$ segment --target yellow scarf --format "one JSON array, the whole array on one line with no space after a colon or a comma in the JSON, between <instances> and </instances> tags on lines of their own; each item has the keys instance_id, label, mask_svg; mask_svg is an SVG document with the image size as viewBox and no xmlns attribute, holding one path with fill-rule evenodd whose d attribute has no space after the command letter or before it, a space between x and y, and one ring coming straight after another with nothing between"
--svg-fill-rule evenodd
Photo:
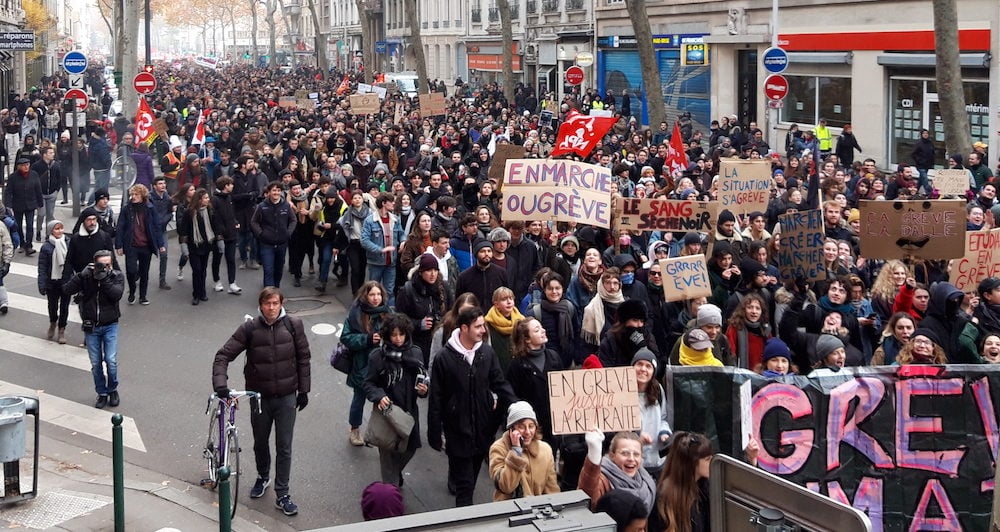
<instances>
[{"instance_id":1,"label":"yellow scarf","mask_svg":"<svg viewBox=\"0 0 1000 532\"><path fill-rule=\"evenodd\" d=\"M697 351L690 348L682 341L680 344L680 364L684 366L714 366L721 367L724 365L713 354L712 347L703 351Z\"/></svg>"},{"instance_id":2,"label":"yellow scarf","mask_svg":"<svg viewBox=\"0 0 1000 532\"><path fill-rule=\"evenodd\" d=\"M496 306L492 306L485 317L485 320L490 327L505 336L511 336L515 325L520 321L524 319L524 317L515 306L513 309L510 318L506 318L498 311Z\"/></svg>"}]
</instances>

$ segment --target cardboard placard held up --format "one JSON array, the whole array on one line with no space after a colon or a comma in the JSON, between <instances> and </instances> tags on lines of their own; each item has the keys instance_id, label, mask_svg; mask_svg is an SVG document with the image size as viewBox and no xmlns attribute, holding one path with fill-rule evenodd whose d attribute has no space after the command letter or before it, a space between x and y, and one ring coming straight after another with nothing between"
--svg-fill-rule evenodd
<instances>
[{"instance_id":1,"label":"cardboard placard held up","mask_svg":"<svg viewBox=\"0 0 1000 532\"><path fill-rule=\"evenodd\" d=\"M369 93L367 94L356 94L350 95L350 101L351 109L354 114L373 114L379 112L380 106L380 101L377 95Z\"/></svg>"},{"instance_id":2,"label":"cardboard placard held up","mask_svg":"<svg viewBox=\"0 0 1000 532\"><path fill-rule=\"evenodd\" d=\"M641 419L635 370L632 366L562 371L555 371L547 373L553 434L581 434L596 429L605 432L634 431L641 430Z\"/></svg>"},{"instance_id":3,"label":"cardboard placard held up","mask_svg":"<svg viewBox=\"0 0 1000 532\"><path fill-rule=\"evenodd\" d=\"M309 93L310 95L310 91L306 89L299 89L294 92L294 95L296 99L308 99L310 98Z\"/></svg>"},{"instance_id":4,"label":"cardboard placard held up","mask_svg":"<svg viewBox=\"0 0 1000 532\"><path fill-rule=\"evenodd\" d=\"M609 168L568 160L518 159L507 159L504 176L503 220L544 221L571 221L610 229L612 215L610 186L611 176Z\"/></svg>"},{"instance_id":5,"label":"cardboard placard held up","mask_svg":"<svg viewBox=\"0 0 1000 532\"><path fill-rule=\"evenodd\" d=\"M943 169L936 171L933 180L934 186L938 191L940 196L955 196L964 197L969 187L969 175L967 170L961 169Z\"/></svg>"},{"instance_id":6,"label":"cardboard placard held up","mask_svg":"<svg viewBox=\"0 0 1000 532\"><path fill-rule=\"evenodd\" d=\"M965 200L920 200L874 201L862 200L860 204L860 233L861 255L870 259L901 259L909 257L927 259L950 259L963 257L965 252Z\"/></svg>"},{"instance_id":7,"label":"cardboard placard held up","mask_svg":"<svg viewBox=\"0 0 1000 532\"><path fill-rule=\"evenodd\" d=\"M169 137L168 130L168 126L163 118L158 118L153 121L153 129L156 133L159 138L167 141Z\"/></svg>"},{"instance_id":8,"label":"cardboard placard held up","mask_svg":"<svg viewBox=\"0 0 1000 532\"><path fill-rule=\"evenodd\" d=\"M491 160L487 178L497 180L498 190L502 188L504 180L504 173L507 159L519 159L524 157L525 151L523 146L512 144L498 144Z\"/></svg>"},{"instance_id":9,"label":"cardboard placard held up","mask_svg":"<svg viewBox=\"0 0 1000 532\"><path fill-rule=\"evenodd\" d=\"M297 105L297 99L293 96L280 96L278 103L279 107L284 108L295 108Z\"/></svg>"},{"instance_id":10,"label":"cardboard placard held up","mask_svg":"<svg viewBox=\"0 0 1000 532\"><path fill-rule=\"evenodd\" d=\"M974 291L982 279L995 276L1000 276L1000 228L987 231L970 231L966 233L965 253L963 257L952 262L949 281L960 290L967 291Z\"/></svg>"},{"instance_id":11,"label":"cardboard placard held up","mask_svg":"<svg viewBox=\"0 0 1000 532\"><path fill-rule=\"evenodd\" d=\"M394 124L401 124L405 116L404 105L402 102L397 102L394 107L394 121L393 119Z\"/></svg>"},{"instance_id":12,"label":"cardboard placard held up","mask_svg":"<svg viewBox=\"0 0 1000 532\"><path fill-rule=\"evenodd\" d=\"M773 180L771 176L771 164L769 160L746 160L727 158L720 161L720 172L718 176L718 199L721 209L729 209L735 216L756 211L766 212L773 184Z\"/></svg>"},{"instance_id":13,"label":"cardboard placard held up","mask_svg":"<svg viewBox=\"0 0 1000 532\"><path fill-rule=\"evenodd\" d=\"M431 116L444 115L447 113L447 105L444 97L441 93L433 92L429 94L419 94L419 103L420 113L422 117L427 117Z\"/></svg>"},{"instance_id":14,"label":"cardboard placard held up","mask_svg":"<svg viewBox=\"0 0 1000 532\"><path fill-rule=\"evenodd\" d=\"M620 198L616 204L616 216L618 220L617 229L648 231L654 230L683 232L688 231L713 232L718 215L718 202L702 202L686 200Z\"/></svg>"},{"instance_id":15,"label":"cardboard placard held up","mask_svg":"<svg viewBox=\"0 0 1000 532\"><path fill-rule=\"evenodd\" d=\"M311 99L307 98L301 98L296 100L296 106L300 109L311 110L315 108L315 101Z\"/></svg>"},{"instance_id":16,"label":"cardboard placard held up","mask_svg":"<svg viewBox=\"0 0 1000 532\"><path fill-rule=\"evenodd\" d=\"M780 243L777 258L782 280L798 279L815 280L821 278L825 272L823 265L823 243L825 238L823 212L821 208L782 215L778 217L781 226Z\"/></svg>"},{"instance_id":17,"label":"cardboard placard held up","mask_svg":"<svg viewBox=\"0 0 1000 532\"><path fill-rule=\"evenodd\" d=\"M665 300L670 302L696 298L704 296L709 297L712 292L706 260L704 254L662 259L659 262L661 269L661 277L663 284Z\"/></svg>"}]
</instances>

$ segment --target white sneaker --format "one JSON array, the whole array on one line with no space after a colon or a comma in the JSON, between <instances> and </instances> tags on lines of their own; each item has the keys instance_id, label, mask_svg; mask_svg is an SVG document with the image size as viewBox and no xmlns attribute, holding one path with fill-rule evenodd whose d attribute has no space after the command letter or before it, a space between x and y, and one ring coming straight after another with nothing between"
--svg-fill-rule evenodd
<instances>
[{"instance_id":1,"label":"white sneaker","mask_svg":"<svg viewBox=\"0 0 1000 532\"><path fill-rule=\"evenodd\" d=\"M224 286L222 282L221 281L217 281L215 285L214 290L216 292L221 292L224 290Z\"/></svg>"},{"instance_id":2,"label":"white sneaker","mask_svg":"<svg viewBox=\"0 0 1000 532\"><path fill-rule=\"evenodd\" d=\"M232 294L238 294L242 292L242 288L240 287L234 282L229 285L229 287L228 292Z\"/></svg>"},{"instance_id":3,"label":"white sneaker","mask_svg":"<svg viewBox=\"0 0 1000 532\"><path fill-rule=\"evenodd\" d=\"M183 269L179 269L176 278L179 281L183 281L184 278Z\"/></svg>"}]
</instances>

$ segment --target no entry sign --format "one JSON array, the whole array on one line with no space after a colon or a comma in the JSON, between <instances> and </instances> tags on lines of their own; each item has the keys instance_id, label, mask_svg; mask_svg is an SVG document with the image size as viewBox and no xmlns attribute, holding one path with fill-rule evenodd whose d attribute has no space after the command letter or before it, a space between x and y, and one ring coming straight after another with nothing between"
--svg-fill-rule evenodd
<instances>
[{"instance_id":1,"label":"no entry sign","mask_svg":"<svg viewBox=\"0 0 1000 532\"><path fill-rule=\"evenodd\" d=\"M152 92L157 88L155 77L151 73L145 72L140 72L134 77L133 86L137 93L142 94L148 94Z\"/></svg>"},{"instance_id":2,"label":"no entry sign","mask_svg":"<svg viewBox=\"0 0 1000 532\"><path fill-rule=\"evenodd\" d=\"M565 73L565 80L567 84L574 85L580 85L583 81L585 76L584 71L581 67L575 65L568 68Z\"/></svg>"},{"instance_id":3,"label":"no entry sign","mask_svg":"<svg viewBox=\"0 0 1000 532\"><path fill-rule=\"evenodd\" d=\"M788 81L784 76L776 74L766 77L764 84L764 95L770 100L782 100L787 95L788 89Z\"/></svg>"}]
</instances>

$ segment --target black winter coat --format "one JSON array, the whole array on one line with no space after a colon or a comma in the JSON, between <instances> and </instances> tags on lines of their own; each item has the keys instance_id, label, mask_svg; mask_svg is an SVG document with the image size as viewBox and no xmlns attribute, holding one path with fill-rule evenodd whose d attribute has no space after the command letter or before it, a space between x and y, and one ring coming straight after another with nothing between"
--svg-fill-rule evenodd
<instances>
[{"instance_id":1,"label":"black winter coat","mask_svg":"<svg viewBox=\"0 0 1000 532\"><path fill-rule=\"evenodd\" d=\"M424 365L428 365L430 354L430 347L435 328L440 325L446 312L452 307L452 301L439 278L435 286L430 286L420 278L419 273L414 273L413 279L407 282L396 296L396 311L409 317L413 325L413 343L421 352ZM434 324L431 329L423 330L423 321L426 316L434 319Z\"/></svg>"},{"instance_id":2,"label":"black winter coat","mask_svg":"<svg viewBox=\"0 0 1000 532\"><path fill-rule=\"evenodd\" d=\"M82 271L89 263L93 262L94 254L98 251L103 250L114 251L114 242L112 236L103 230L97 229L93 235L82 236L75 232L71 237L68 246L67 257L64 268L64 277L68 277L74 273ZM115 269L118 269L117 258L113 256L112 260L115 265Z\"/></svg>"},{"instance_id":3,"label":"black winter coat","mask_svg":"<svg viewBox=\"0 0 1000 532\"><path fill-rule=\"evenodd\" d=\"M488 312L492 305L493 291L502 286L508 286L508 275L505 269L492 263L485 271L474 263L471 267L460 273L455 291L456 297L466 292L471 292L476 296L484 313Z\"/></svg>"},{"instance_id":4,"label":"black winter coat","mask_svg":"<svg viewBox=\"0 0 1000 532\"><path fill-rule=\"evenodd\" d=\"M520 400L527 401L535 410L545 441L553 442L552 425L547 374L552 371L559 371L564 369L559 355L555 350L544 348L543 352L544 360L543 369L539 370L530 358L525 357L513 358L508 368L506 377L512 388L514 393Z\"/></svg>"},{"instance_id":5,"label":"black winter coat","mask_svg":"<svg viewBox=\"0 0 1000 532\"><path fill-rule=\"evenodd\" d=\"M251 218L250 226L254 234L262 244L271 245L288 244L297 223L296 216L292 208L287 201L281 200L275 203L265 200L258 205Z\"/></svg>"},{"instance_id":6,"label":"black winter coat","mask_svg":"<svg viewBox=\"0 0 1000 532\"><path fill-rule=\"evenodd\" d=\"M51 279L52 268L53 266L52 262L55 246L46 239L38 254L37 270L38 272L37 281L39 292L44 294L44 291L55 289L61 289L62 284L70 277L65 268L59 273L60 279ZM67 243L68 245L69 237L67 234ZM68 262L68 251L67 253L67 264Z\"/></svg>"},{"instance_id":7,"label":"black winter coat","mask_svg":"<svg viewBox=\"0 0 1000 532\"><path fill-rule=\"evenodd\" d=\"M79 308L81 319L85 321L93 321L96 326L109 325L118 321L120 317L119 302L123 294L125 275L117 269L111 271L107 277L101 280L95 279L90 271L85 278L81 273L74 274L63 286L63 292L67 295L81 294Z\"/></svg>"},{"instance_id":8,"label":"black winter coat","mask_svg":"<svg viewBox=\"0 0 1000 532\"><path fill-rule=\"evenodd\" d=\"M414 417L414 426L410 434L407 449L414 450L421 447L419 409L417 400L418 394L415 388L417 376L422 374L427 375L419 348L411 344L404 350L400 361L394 361L384 356L384 347L376 348L370 352L364 389L367 400L377 405L387 395L395 408L400 408Z\"/></svg>"},{"instance_id":9,"label":"black winter coat","mask_svg":"<svg viewBox=\"0 0 1000 532\"><path fill-rule=\"evenodd\" d=\"M42 208L44 204L41 182L37 174L29 171L28 175L22 175L15 171L8 176L3 193L3 205L15 211L27 211Z\"/></svg>"},{"instance_id":10,"label":"black winter coat","mask_svg":"<svg viewBox=\"0 0 1000 532\"><path fill-rule=\"evenodd\" d=\"M293 316L284 315L270 325L260 315L248 323L242 323L216 354L213 365L213 389L228 387L228 364L246 350L246 361L244 373L247 390L259 392L266 398L280 397L295 393L309 393L311 384L310 363L310 350L301 319ZM290 331L284 320L288 320L294 335Z\"/></svg>"},{"instance_id":11,"label":"black winter coat","mask_svg":"<svg viewBox=\"0 0 1000 532\"><path fill-rule=\"evenodd\" d=\"M236 240L238 237L237 221L232 196L231 194L216 192L212 198L211 202L212 208L212 224L217 236L221 236L223 240L231 242Z\"/></svg>"}]
</instances>

